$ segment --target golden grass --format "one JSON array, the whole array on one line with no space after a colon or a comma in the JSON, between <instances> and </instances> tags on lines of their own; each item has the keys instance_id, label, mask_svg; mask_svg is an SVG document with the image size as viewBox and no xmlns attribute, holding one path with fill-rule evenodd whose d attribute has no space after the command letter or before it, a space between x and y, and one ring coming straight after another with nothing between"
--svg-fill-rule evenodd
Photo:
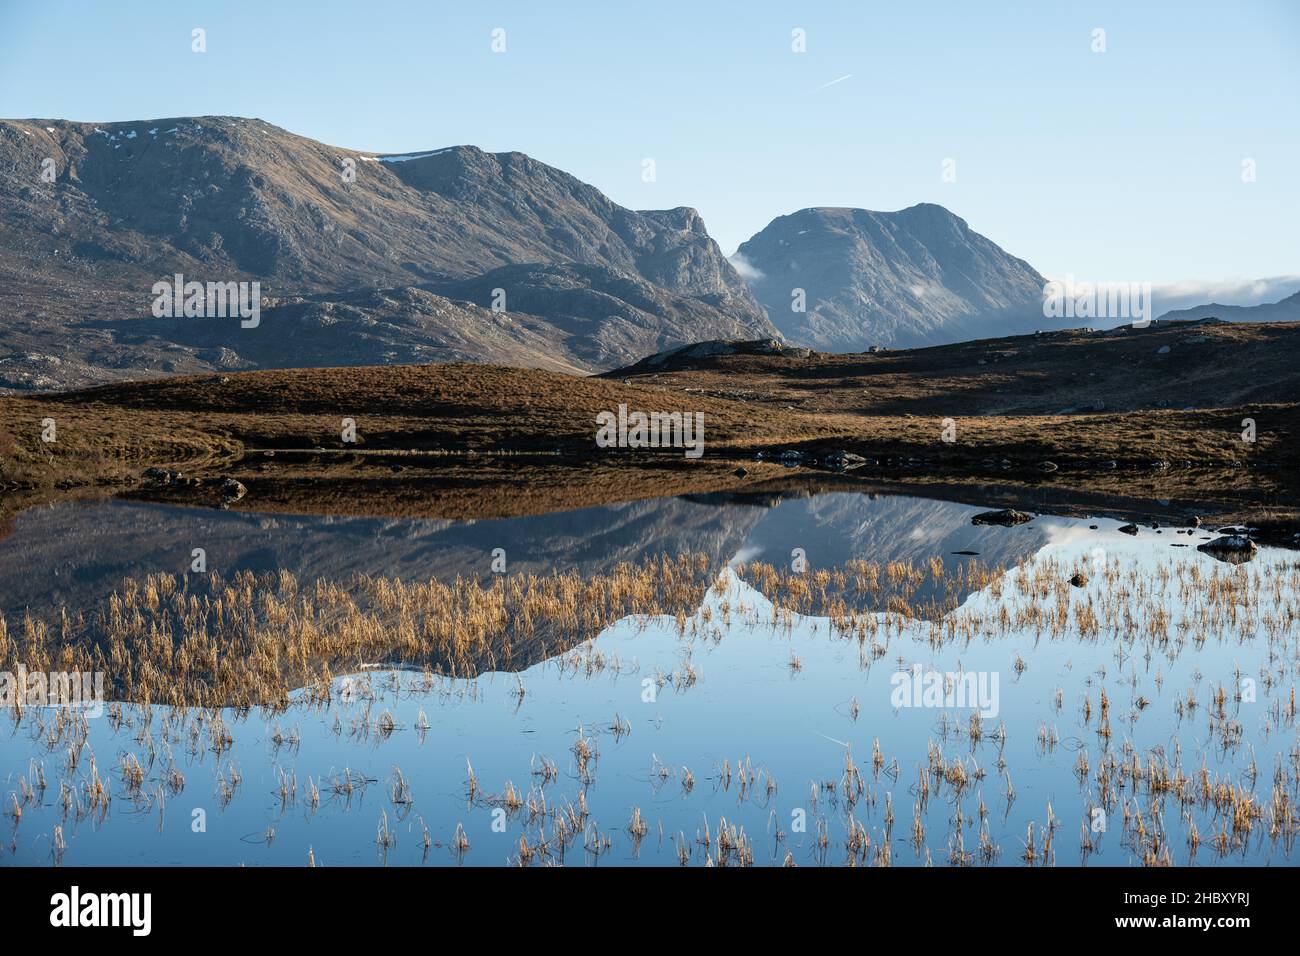
<instances>
[{"instance_id":1,"label":"golden grass","mask_svg":"<svg viewBox=\"0 0 1300 956\"><path fill-rule=\"evenodd\" d=\"M805 379L799 387L817 399L808 405L707 394L674 376L669 387L489 366L447 365L291 370L175 378L36 397L0 397L0 488L15 491L90 489L211 505L221 503L212 480L231 473L251 489L241 508L346 513L504 514L607 503L657 495L750 488L780 475L781 468L754 462L756 453L796 448L815 456L843 448L882 462L838 479L843 482L898 481L915 486L957 485L970 476L1020 489L1046 487L1076 497L1097 494L1128 500L1182 498L1211 510L1273 509L1281 520L1295 520L1296 512L1276 503L1293 497L1300 460L1300 406L1284 402L1180 411L1165 409L1069 414L983 414L967 401L917 414L899 414L829 380ZM622 404L645 411L701 411L706 417L706 458L689 462L675 449L636 453L595 448L595 415ZM158 488L139 479L149 465L177 469L200 484ZM357 421L357 444L343 442L340 425L344 417ZM1259 422L1256 442L1239 440L1246 416ZM57 423L58 442L40 440L46 418ZM942 440L946 419L956 422L957 441ZM1048 458L1060 467L1054 473L1039 470ZM749 476L730 474L743 461Z\"/></svg>"},{"instance_id":2,"label":"golden grass","mask_svg":"<svg viewBox=\"0 0 1300 956\"><path fill-rule=\"evenodd\" d=\"M164 575L129 580L98 608L0 624L0 669L105 671L119 696L137 708L128 724L122 703L109 705L108 721L135 730L134 743L118 751L106 778L89 748L86 717L69 711L12 713L52 753L65 753L58 800L65 821L104 821L114 800L162 814L163 799L187 787L170 745L215 755L216 799L224 807L240 792L244 774L231 760L235 722L259 705L278 713L298 687L303 707L330 704L339 674L405 665L415 688L441 674L465 677L552 657L565 674L595 676L623 665L588 640L614 620L665 615L686 643L723 641L733 624L788 629L800 613L826 616L830 639L856 644L864 667L906 647L939 648L1004 641L1007 636L1108 646L1117 658L1116 678L1083 692L1075 738L1061 733L1053 721L1065 713L1059 688L1051 694L1050 719L1014 731L1035 738L1043 760L1069 743L1073 775L1088 808L1106 811L1116 835L1080 830L1081 861L1114 839L1143 865L1161 866L1208 851L1227 859L1270 841L1289 852L1300 829L1300 758L1294 748L1261 778L1241 716L1241 677L1172 688L1158 702L1219 756L1249 755L1247 768L1234 775L1186 762L1177 741L1140 750L1129 740L1132 726L1150 706L1124 662L1141 656L1159 687L1159 665L1216 645L1264 643L1271 662L1253 675L1268 700L1249 729L1266 737L1297 732L1295 689L1282 683L1294 666L1300 611L1300 565L1280 563L1234 566L1190 558L1150 568L1113 560L1090 570L1092 587L1082 594L1067 583L1080 566L1045 554L1021 561L1010 575L971 563L951 573L931 564L857 562L822 572L798 574L755 563L734 570L773 602L767 611L719 597L711 614L694 614L717 575L701 555L633 564L588 580L565 574L443 584L359 576L346 585L244 574L191 592L187 580ZM956 721L943 714L912 774L874 740L864 760L846 746L839 769L806 790L813 858L825 862L832 840L818 801L842 816L845 864L892 865L895 784L907 786L914 813L903 842L919 860L985 866L1007 856L1031 867L1057 863L1062 823L1049 803L1011 850L991 839L985 793L1003 791L1007 814L1018 796L1003 755L1009 728L977 717ZM551 758L535 753L526 769L529 786L487 791L466 762L466 806L500 808L525 827L511 859L522 865L562 861L569 846L599 857L620 833L637 850L656 825L638 806L611 831L602 830L587 810L586 793L597 781L602 735L618 741L633 731L631 722L617 714L572 734L568 775L581 786L573 802L546 793L564 772ZM750 866L757 850L743 826L724 817L671 840L678 862ZM281 807L318 808L322 789L347 806L376 780L346 766L320 782L280 769L275 791ZM717 762L706 780L739 802L776 809L777 782L766 767L734 754ZM398 827L417 799L402 768L393 766L374 838L380 854L398 849ZM335 729L361 742L403 729L389 711L372 706L363 680L359 713ZM43 764L33 761L4 806L15 829L49 786ZM655 789L679 779L682 798L697 784L692 771L653 758L648 779ZM275 753L296 751L299 734L276 719L266 736ZM772 858L793 864L788 836L777 826ZM459 827L448 845L456 855L469 852L468 834ZM663 682L689 688L688 662ZM975 589L980 597L953 609L950 598ZM152 704L178 706L154 726ZM433 840L422 821L415 833L426 854ZM1181 820L1183 839L1172 842L1166 818ZM1009 649L1007 667L1030 666L1016 649ZM530 692L520 680L510 694L521 700ZM937 802L948 832L928 813Z\"/></svg>"},{"instance_id":3,"label":"golden grass","mask_svg":"<svg viewBox=\"0 0 1300 956\"><path fill-rule=\"evenodd\" d=\"M284 706L296 687L327 701L333 677L380 665L415 668L432 675L469 676L492 670L517 670L575 648L620 618L668 615L681 631L718 578L708 556L687 554L619 566L612 573L584 578L575 572L497 577L489 584L459 578L449 583L357 575L349 581L300 582L293 574L190 577L163 573L128 579L94 608L67 608L12 623L0 616L0 669L22 663L31 671L104 672L120 698L139 703L210 707ZM835 634L858 642L864 661L884 657L890 638L909 633L939 647L1016 630L1058 638L1069 635L1085 641L1142 639L1164 654L1202 645L1212 635L1261 632L1278 642L1300 623L1300 568L1235 566L1192 559L1158 567L1149 581L1142 570L1114 560L1093 575L1105 585L1072 602L1068 579L1076 569L1048 556L1020 560L1012 577L972 560L946 572L930 563L852 561L841 567L800 573L761 563L740 564L734 572L773 602L772 625L791 625L796 614L827 616ZM1101 690L1098 733L1109 735L1111 703ZM207 729L217 753L228 747L228 733L216 721ZM606 666L595 649L571 666L600 669ZM957 608L965 594L987 592L988 605ZM1222 698L1213 709L1225 736L1233 732ZM711 631L741 611L721 602L722 622L702 620ZM376 734L389 735L396 725L383 713L373 723ZM1039 737L1045 750L1056 745L1056 731L1044 724ZM688 659L673 680L688 687L694 676ZM617 714L609 730L618 738L631 729ZM1016 652L1011 668L1018 675L1027 665ZM971 737L977 740L988 731L972 720ZM1279 717L1295 720L1293 699ZM791 647L791 670L803 665ZM1093 704L1084 701L1086 722Z\"/></svg>"}]
</instances>

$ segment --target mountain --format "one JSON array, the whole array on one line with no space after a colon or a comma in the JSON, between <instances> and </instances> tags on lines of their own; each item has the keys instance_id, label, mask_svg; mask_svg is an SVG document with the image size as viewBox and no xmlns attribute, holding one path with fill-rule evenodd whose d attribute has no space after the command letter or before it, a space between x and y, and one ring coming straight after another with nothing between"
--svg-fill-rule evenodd
<instances>
[{"instance_id":1,"label":"mountain","mask_svg":"<svg viewBox=\"0 0 1300 956\"><path fill-rule=\"evenodd\" d=\"M1024 261L1010 255L942 206L922 203L893 213L844 208L809 208L778 218L738 248L737 257L754 292L779 330L793 343L826 351L855 352L874 346L909 348L1027 332L1048 326L1041 307L1045 278ZM805 290L806 311L793 310L795 289Z\"/></svg>"},{"instance_id":2,"label":"mountain","mask_svg":"<svg viewBox=\"0 0 1300 956\"><path fill-rule=\"evenodd\" d=\"M0 340L0 384L17 389L77 385L147 374L297 365L306 356L331 365L469 359L587 370L624 364L651 350L701 338L774 335L762 309L691 208L638 212L619 206L589 184L518 152L488 153L468 145L389 157L332 147L251 118L202 117L99 124L49 120L0 120L0 312L7 322ZM201 282L258 281L268 320L254 331L225 320L150 321L151 287L177 273ZM367 331L356 338L329 320L313 329L294 308L306 301ZM436 300L460 285L503 290L504 302Z\"/></svg>"},{"instance_id":3,"label":"mountain","mask_svg":"<svg viewBox=\"0 0 1300 956\"><path fill-rule=\"evenodd\" d=\"M474 361L582 374L594 368L606 368L659 349L660 343L690 341L698 329L713 328L740 335L749 325L695 298L672 293L641 278L594 265L507 265L474 278L390 289L306 294L263 301L261 323L275 334L258 335L231 322L149 317L129 321L86 319L78 327L84 331L108 331L118 346L148 354L162 344L168 349L155 361L159 372L200 371L192 360L225 370ZM508 290L509 312L494 312L490 306L496 289ZM0 385L21 386L4 360L0 358ZM138 355L130 367L140 369ZM29 368L35 354L26 353Z\"/></svg>"},{"instance_id":4,"label":"mountain","mask_svg":"<svg viewBox=\"0 0 1300 956\"><path fill-rule=\"evenodd\" d=\"M659 351L661 342L686 343L698 341L704 329L731 328L730 337L742 337L758 325L774 335L775 331L761 315L739 314L731 293L692 295L677 294L631 273L615 271L600 265L567 264L563 265L506 265L477 277L436 284L430 287L444 296L489 307L494 289L508 289L510 307L531 315L545 316L568 352L587 367L607 369L621 365L625 355L641 357Z\"/></svg>"},{"instance_id":5,"label":"mountain","mask_svg":"<svg viewBox=\"0 0 1300 956\"><path fill-rule=\"evenodd\" d=\"M1234 322L1261 322L1294 321L1300 320L1300 291L1275 303L1268 303L1251 306L1233 306L1214 303L1185 309L1169 311L1158 317L1157 321L1190 321L1211 318Z\"/></svg>"}]
</instances>

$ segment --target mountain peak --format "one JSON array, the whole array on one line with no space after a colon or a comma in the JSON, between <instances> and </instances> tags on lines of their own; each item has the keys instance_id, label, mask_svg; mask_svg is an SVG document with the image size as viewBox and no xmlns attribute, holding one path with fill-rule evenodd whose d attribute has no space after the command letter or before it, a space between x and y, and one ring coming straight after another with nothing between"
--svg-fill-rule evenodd
<instances>
[{"instance_id":1,"label":"mountain peak","mask_svg":"<svg viewBox=\"0 0 1300 956\"><path fill-rule=\"evenodd\" d=\"M891 215L902 218L939 223L950 223L959 227L964 230L969 229L966 220L942 205L933 203L921 202L892 213L882 213L878 215Z\"/></svg>"},{"instance_id":2,"label":"mountain peak","mask_svg":"<svg viewBox=\"0 0 1300 956\"><path fill-rule=\"evenodd\" d=\"M739 248L751 287L774 323L790 341L822 350L859 351L871 346L912 347L1033 330L1042 323L1041 301L1044 278L1029 265L969 228L965 220L939 204L920 203L892 213L847 207L812 207L778 218Z\"/></svg>"}]
</instances>

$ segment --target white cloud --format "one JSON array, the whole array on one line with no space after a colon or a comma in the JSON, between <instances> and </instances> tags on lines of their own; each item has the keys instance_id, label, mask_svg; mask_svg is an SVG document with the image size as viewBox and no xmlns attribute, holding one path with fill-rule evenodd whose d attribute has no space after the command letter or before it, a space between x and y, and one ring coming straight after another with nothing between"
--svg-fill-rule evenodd
<instances>
[{"instance_id":1,"label":"white cloud","mask_svg":"<svg viewBox=\"0 0 1300 956\"><path fill-rule=\"evenodd\" d=\"M1153 298L1158 313L1209 304L1249 306L1276 302L1300 290L1300 274L1253 279L1190 280L1154 285Z\"/></svg>"},{"instance_id":2,"label":"white cloud","mask_svg":"<svg viewBox=\"0 0 1300 956\"><path fill-rule=\"evenodd\" d=\"M764 278L764 273L747 260L738 250L736 253L729 257L729 261L744 280L748 282L752 282Z\"/></svg>"},{"instance_id":3,"label":"white cloud","mask_svg":"<svg viewBox=\"0 0 1300 956\"><path fill-rule=\"evenodd\" d=\"M1152 316L1159 317L1166 313L1213 304L1228 306L1252 306L1280 301L1300 290L1300 275L1287 275L1254 279L1234 278L1211 280L1192 279L1163 283L1152 283L1150 298ZM1141 284L1143 280L1131 277L1083 278L1071 277L1076 288L1085 282L1105 286L1114 285ZM1099 328L1105 328L1115 323L1099 318L1092 323ZM1050 281L1064 282L1066 280L1054 277Z\"/></svg>"}]
</instances>

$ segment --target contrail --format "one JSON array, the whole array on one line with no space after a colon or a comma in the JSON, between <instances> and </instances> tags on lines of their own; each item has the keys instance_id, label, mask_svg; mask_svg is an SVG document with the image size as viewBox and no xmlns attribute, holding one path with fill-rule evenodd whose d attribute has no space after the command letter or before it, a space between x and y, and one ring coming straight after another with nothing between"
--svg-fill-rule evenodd
<instances>
[{"instance_id":1,"label":"contrail","mask_svg":"<svg viewBox=\"0 0 1300 956\"><path fill-rule=\"evenodd\" d=\"M852 74L847 74L820 86L814 91L819 91L839 83L852 77Z\"/></svg>"},{"instance_id":2,"label":"contrail","mask_svg":"<svg viewBox=\"0 0 1300 956\"><path fill-rule=\"evenodd\" d=\"M827 740L840 745L846 748L850 746L849 742L841 741L816 731L812 731L817 735L822 737Z\"/></svg>"}]
</instances>

